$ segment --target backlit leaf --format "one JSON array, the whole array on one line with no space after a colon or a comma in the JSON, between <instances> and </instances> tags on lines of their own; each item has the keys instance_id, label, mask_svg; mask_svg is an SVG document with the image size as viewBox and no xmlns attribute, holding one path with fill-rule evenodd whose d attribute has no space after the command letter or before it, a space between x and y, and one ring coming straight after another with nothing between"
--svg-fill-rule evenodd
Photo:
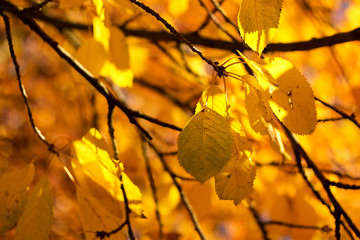
<instances>
[{"instance_id":1,"label":"backlit leaf","mask_svg":"<svg viewBox=\"0 0 360 240\"><path fill-rule=\"evenodd\" d=\"M206 108L192 117L185 128L183 129L178 138L178 157L180 164L184 169L198 180L198 181L203 182L216 174L230 159L232 151L232 137L229 125L226 119L210 108Z\"/></svg>"},{"instance_id":2,"label":"backlit leaf","mask_svg":"<svg viewBox=\"0 0 360 240\"><path fill-rule=\"evenodd\" d=\"M240 0L240 7L238 15L238 23L241 36L244 40L246 44L250 46L253 50L261 54L263 50L266 46L273 38L278 27L280 17L280 13L282 8L283 0Z\"/></svg>"},{"instance_id":3,"label":"backlit leaf","mask_svg":"<svg viewBox=\"0 0 360 240\"><path fill-rule=\"evenodd\" d=\"M251 161L246 152L251 152L252 150L251 146L247 139L244 131L240 123L234 119L230 119L231 128L233 139L233 151L231 159L219 173L215 175L215 185L216 191L220 199L227 200L233 200L235 205L239 203L251 193L254 179L255 179L256 171L255 164Z\"/></svg>"},{"instance_id":4,"label":"backlit leaf","mask_svg":"<svg viewBox=\"0 0 360 240\"><path fill-rule=\"evenodd\" d=\"M215 111L224 117L226 117L228 114L227 115L226 97L224 93L219 87L215 86L210 86L210 87L206 89L203 93L196 106L195 113L195 114L200 112L206 107L207 107Z\"/></svg>"},{"instance_id":5,"label":"backlit leaf","mask_svg":"<svg viewBox=\"0 0 360 240\"><path fill-rule=\"evenodd\" d=\"M77 60L89 71L95 76L97 77L107 58L107 54L102 44L92 38L88 38L83 40L82 44L73 57Z\"/></svg>"},{"instance_id":6,"label":"backlit leaf","mask_svg":"<svg viewBox=\"0 0 360 240\"><path fill-rule=\"evenodd\" d=\"M316 126L317 121L314 97L312 89L304 76L287 60L278 57L273 59L267 59L268 64L265 67L273 77L277 86L270 94L270 105L276 115L293 133L302 134L309 134L313 132Z\"/></svg>"},{"instance_id":7,"label":"backlit leaf","mask_svg":"<svg viewBox=\"0 0 360 240\"><path fill-rule=\"evenodd\" d=\"M29 240L44 240L49 239L49 235L52 222L53 218L53 196L51 187L48 181L46 176L42 176L31 193L24 211L20 218L16 228L16 234L15 239L22 240L26 239Z\"/></svg>"},{"instance_id":8,"label":"backlit leaf","mask_svg":"<svg viewBox=\"0 0 360 240\"><path fill-rule=\"evenodd\" d=\"M254 88L250 85L246 85L245 90L245 106L248 113L249 121L251 126L254 131L263 135L267 135L267 129L266 124L272 120L271 110L269 104L265 96L265 92L260 88Z\"/></svg>"},{"instance_id":9,"label":"backlit leaf","mask_svg":"<svg viewBox=\"0 0 360 240\"><path fill-rule=\"evenodd\" d=\"M109 232L115 229L121 225L124 220L115 216L102 204L93 196L88 194L79 187L76 188L76 193L79 209L80 218L85 234L86 239L89 240L96 239L96 231L102 232L101 231ZM124 234L121 230L114 234L110 235L110 237L105 239L115 240L113 239L126 239Z\"/></svg>"},{"instance_id":10,"label":"backlit leaf","mask_svg":"<svg viewBox=\"0 0 360 240\"><path fill-rule=\"evenodd\" d=\"M111 159L106 149L106 144L101 135L96 129L90 129L88 133L84 136L82 140L74 141L73 146L74 152L76 156L73 160L72 164L76 180L80 188L89 195L94 197L111 213L118 218L122 218L124 215L123 194L121 190L121 183L119 179L123 166L119 163ZM138 215L142 214L141 200L142 196L140 191L137 186L133 184L131 180L127 177L125 173L123 173L123 180L128 199L130 204L130 208Z\"/></svg>"},{"instance_id":11,"label":"backlit leaf","mask_svg":"<svg viewBox=\"0 0 360 240\"><path fill-rule=\"evenodd\" d=\"M34 176L34 167L32 163L27 166L17 170L5 173L0 176L0 234L5 232L14 227L23 211L28 197L28 187L32 181Z\"/></svg>"},{"instance_id":12,"label":"backlit leaf","mask_svg":"<svg viewBox=\"0 0 360 240\"><path fill-rule=\"evenodd\" d=\"M116 27L110 27L109 32L110 30L109 47L109 58L103 67L101 71L101 75L109 77L118 85L121 87L132 87L133 73L130 67L129 51L127 43L124 34L121 30Z\"/></svg>"}]
</instances>

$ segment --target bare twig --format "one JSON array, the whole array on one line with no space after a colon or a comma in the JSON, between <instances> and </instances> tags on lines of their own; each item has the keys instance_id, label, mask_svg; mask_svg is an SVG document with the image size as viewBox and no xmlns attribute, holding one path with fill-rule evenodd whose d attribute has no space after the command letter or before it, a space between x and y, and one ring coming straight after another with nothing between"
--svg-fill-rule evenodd
<instances>
[{"instance_id":1,"label":"bare twig","mask_svg":"<svg viewBox=\"0 0 360 240\"><path fill-rule=\"evenodd\" d=\"M345 220L351 229L357 237L360 237L360 232L359 230L347 213L340 204L335 197L331 191L330 186L327 180L322 173L315 164L309 157L305 151L299 143L295 139L290 131L284 126L283 127L285 133L291 144L294 151L297 164L298 168L304 179L317 197L325 206L327 206L330 212L334 217L336 219L338 215L343 216ZM303 168L301 164L301 157L304 159L308 166L308 167L312 169L314 173L317 178L321 183L328 197L334 208L334 210L327 204L322 199L319 193L318 194L311 183L310 183L305 174ZM341 225L347 230L347 226L341 221ZM346 231L350 234L350 231Z\"/></svg>"},{"instance_id":2,"label":"bare twig","mask_svg":"<svg viewBox=\"0 0 360 240\"><path fill-rule=\"evenodd\" d=\"M238 40L228 32L226 28L218 21L216 17L206 6L202 0L198 0L201 6L204 8L208 15L216 26L223 32L231 39L235 42L238 42ZM219 10L220 9L216 7L221 13L221 9Z\"/></svg>"},{"instance_id":3,"label":"bare twig","mask_svg":"<svg viewBox=\"0 0 360 240\"><path fill-rule=\"evenodd\" d=\"M258 213L254 207L254 206L249 205L249 209L257 223L262 233L263 237L264 240L270 240L270 237L269 239L267 231L265 227L265 223L262 222Z\"/></svg>"},{"instance_id":4,"label":"bare twig","mask_svg":"<svg viewBox=\"0 0 360 240\"><path fill-rule=\"evenodd\" d=\"M325 102L316 97L315 96L315 100L319 101L321 103L325 106L331 109L339 114L344 118L349 120L355 124L358 128L360 128L360 124L357 121L355 117L355 115L354 113L350 115L347 114L336 107L331 105L331 104Z\"/></svg>"},{"instance_id":5,"label":"bare twig","mask_svg":"<svg viewBox=\"0 0 360 240\"><path fill-rule=\"evenodd\" d=\"M181 186L177 180L177 175L173 173L167 164L164 158L164 156L155 146L155 145L148 141L148 145L153 149L158 156L163 166L165 171L170 175L174 184L177 189L181 199L186 209L189 214L195 229L198 234L200 238L200 239L205 240L206 238L201 228L198 220L194 211L193 210L191 205L188 199Z\"/></svg>"},{"instance_id":6,"label":"bare twig","mask_svg":"<svg viewBox=\"0 0 360 240\"><path fill-rule=\"evenodd\" d=\"M206 19L204 21L199 27L196 31L197 32L199 32L206 27L209 23L211 19L210 15L207 15ZM212 15L213 14L219 10L215 7L214 8L212 11ZM220 5L226 0L220 0L219 2L219 6Z\"/></svg>"},{"instance_id":7,"label":"bare twig","mask_svg":"<svg viewBox=\"0 0 360 240\"><path fill-rule=\"evenodd\" d=\"M59 157L59 153L55 150L55 146L47 141L47 140L38 127L37 127L33 118L32 111L29 103L27 94L21 78L20 67L17 61L17 60L12 40L11 33L10 22L8 16L4 13L1 4L0 6L0 14L4 20L5 26L6 35L8 43L10 53L13 64L14 65L17 78L20 91L24 100L26 106L29 119L32 128L41 141L47 146L49 152L51 152L52 153Z\"/></svg>"},{"instance_id":8,"label":"bare twig","mask_svg":"<svg viewBox=\"0 0 360 240\"><path fill-rule=\"evenodd\" d=\"M321 227L309 225L303 225L290 223L279 221L267 221L269 222L264 222L265 225L276 225L283 226L291 228L308 229L315 230L319 230L323 232L329 232L333 230L327 225Z\"/></svg>"},{"instance_id":9,"label":"bare twig","mask_svg":"<svg viewBox=\"0 0 360 240\"><path fill-rule=\"evenodd\" d=\"M120 101L115 97L112 94L101 81L95 77L77 61L51 37L41 29L39 25L31 18L19 11L15 5L8 3L13 8L12 11L22 22L28 26L36 33L49 45L56 51L58 55L62 58L90 83L96 90L106 98L108 102L110 102L116 106L124 112L128 118L130 122L136 126L148 139L153 139L150 135L138 122L136 118L141 118L161 126L179 131L181 130L181 128L149 116L138 111L135 111L127 107L126 104Z\"/></svg>"},{"instance_id":10,"label":"bare twig","mask_svg":"<svg viewBox=\"0 0 360 240\"><path fill-rule=\"evenodd\" d=\"M215 0L211 0L211 1L214 5L215 7L221 14L224 18L226 22L228 22L230 24L239 32L238 26L230 19L222 8L220 4Z\"/></svg>"},{"instance_id":11,"label":"bare twig","mask_svg":"<svg viewBox=\"0 0 360 240\"><path fill-rule=\"evenodd\" d=\"M155 207L155 213L157 221L159 225L159 239L163 239L164 237L163 229L163 225L159 209L159 203L156 188L155 181L152 173L148 155L147 154L146 146L145 143L146 139L144 139L141 135L142 139L141 144L144 158L146 166L146 170L148 178L153 199L154 199Z\"/></svg>"},{"instance_id":12,"label":"bare twig","mask_svg":"<svg viewBox=\"0 0 360 240\"><path fill-rule=\"evenodd\" d=\"M120 181L120 187L123 194L125 209L125 222L124 222L128 227L128 233L129 237L131 240L135 240L135 238L131 225L130 216L131 210L129 206L129 203L123 180L123 172L121 172L119 177ZM108 110L107 121L109 134L111 139L114 152L114 159L118 161L119 159L118 154L118 150L114 133L113 120L113 111L115 106L114 106L112 102L108 102ZM116 229L112 231L111 230L112 234L113 234L117 232L116 230L121 230L123 226L121 225Z\"/></svg>"},{"instance_id":13,"label":"bare twig","mask_svg":"<svg viewBox=\"0 0 360 240\"><path fill-rule=\"evenodd\" d=\"M138 0L128 0L133 3L154 17L164 25L178 40L186 44L192 51L198 55L206 62L213 67L214 70L219 73L222 71L217 64L216 64L211 60L205 57L200 50L199 50L189 41L182 35L170 24L154 10Z\"/></svg>"},{"instance_id":14,"label":"bare twig","mask_svg":"<svg viewBox=\"0 0 360 240\"><path fill-rule=\"evenodd\" d=\"M343 120L346 118L340 117L336 118L332 118L318 119L317 122L331 122L336 121Z\"/></svg>"},{"instance_id":15,"label":"bare twig","mask_svg":"<svg viewBox=\"0 0 360 240\"><path fill-rule=\"evenodd\" d=\"M360 185L347 184L339 182L336 182L328 180L329 181L327 181L330 186L335 186L335 187L344 189L349 190L358 190L360 189Z\"/></svg>"}]
</instances>

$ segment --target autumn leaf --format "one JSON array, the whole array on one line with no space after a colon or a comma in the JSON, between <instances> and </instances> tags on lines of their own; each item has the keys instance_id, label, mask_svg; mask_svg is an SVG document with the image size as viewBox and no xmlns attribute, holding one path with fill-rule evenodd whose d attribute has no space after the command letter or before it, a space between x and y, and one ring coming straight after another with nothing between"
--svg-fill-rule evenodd
<instances>
[{"instance_id":1,"label":"autumn leaf","mask_svg":"<svg viewBox=\"0 0 360 240\"><path fill-rule=\"evenodd\" d=\"M110 232L119 227L125 219L117 217L102 204L94 196L83 191L81 187L76 187L76 194L79 208L80 218L85 234L87 240L96 239L96 232ZM108 239L112 240L117 239L126 239L125 234L121 231L116 232L118 233L111 234Z\"/></svg>"},{"instance_id":2,"label":"autumn leaf","mask_svg":"<svg viewBox=\"0 0 360 240\"><path fill-rule=\"evenodd\" d=\"M272 59L267 59L267 64L265 67L273 77L277 86L273 88L270 94L270 105L276 115L291 132L298 134L311 134L315 129L317 122L315 104L313 92L309 84L306 79L292 63L284 59L276 57Z\"/></svg>"},{"instance_id":3,"label":"autumn leaf","mask_svg":"<svg viewBox=\"0 0 360 240\"><path fill-rule=\"evenodd\" d=\"M232 156L230 160L220 172L215 175L215 184L216 192L220 199L227 200L233 200L235 205L239 203L251 193L254 179L255 179L256 171L255 164L251 160L248 155L252 150L251 146L247 139L244 131L240 123L233 119L229 119L233 138L233 151Z\"/></svg>"},{"instance_id":4,"label":"autumn leaf","mask_svg":"<svg viewBox=\"0 0 360 240\"><path fill-rule=\"evenodd\" d=\"M31 193L30 195L24 211L19 220L16 230L16 234L15 239L20 240L26 239L33 240L45 240L49 239L49 235L53 218L53 198L52 189L48 181L46 176L42 176Z\"/></svg>"},{"instance_id":5,"label":"autumn leaf","mask_svg":"<svg viewBox=\"0 0 360 240\"><path fill-rule=\"evenodd\" d=\"M264 49L268 43L272 40L278 27L283 0L275 0L271 1L265 0L240 0L240 7L238 15L238 23L241 36L244 40L246 44L250 46L253 50L261 54Z\"/></svg>"},{"instance_id":6,"label":"autumn leaf","mask_svg":"<svg viewBox=\"0 0 360 240\"><path fill-rule=\"evenodd\" d=\"M73 147L74 155L76 156L73 160L72 164L75 175L75 179L81 189L87 194L96 198L110 213L119 218L124 217L124 201L123 194L121 190L120 174L123 174L123 181L129 202L130 207L137 216L142 216L141 200L142 196L140 191L124 173L122 164L112 159L109 155L106 149L106 144L100 133L95 129L90 129L88 133L80 140L74 142Z\"/></svg>"},{"instance_id":7,"label":"autumn leaf","mask_svg":"<svg viewBox=\"0 0 360 240\"><path fill-rule=\"evenodd\" d=\"M5 173L0 176L0 234L4 233L16 225L16 224L24 210L28 197L28 188L33 179L34 175L34 164L28 164L28 165L20 169Z\"/></svg>"},{"instance_id":8,"label":"autumn leaf","mask_svg":"<svg viewBox=\"0 0 360 240\"><path fill-rule=\"evenodd\" d=\"M212 109L206 107L204 110L194 115L180 134L178 138L178 157L180 165L189 173L202 183L216 174L230 159L232 150L232 138L229 125L226 119Z\"/></svg>"},{"instance_id":9,"label":"autumn leaf","mask_svg":"<svg viewBox=\"0 0 360 240\"><path fill-rule=\"evenodd\" d=\"M267 123L272 121L272 112L264 91L260 88L254 88L250 85L247 84L245 87L245 106L248 113L249 121L251 126L254 131L263 135L267 135Z\"/></svg>"},{"instance_id":10,"label":"autumn leaf","mask_svg":"<svg viewBox=\"0 0 360 240\"><path fill-rule=\"evenodd\" d=\"M200 112L206 107L207 107L213 110L224 117L227 117L228 113L228 107L226 101L226 97L223 91L217 86L211 86L205 90L202 94L196 106L195 113L195 114Z\"/></svg>"}]
</instances>

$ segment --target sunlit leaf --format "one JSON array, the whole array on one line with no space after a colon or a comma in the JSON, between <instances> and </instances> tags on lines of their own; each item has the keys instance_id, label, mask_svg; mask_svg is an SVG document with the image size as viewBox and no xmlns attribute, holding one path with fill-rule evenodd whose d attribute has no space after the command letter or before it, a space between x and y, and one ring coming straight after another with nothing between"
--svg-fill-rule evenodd
<instances>
[{"instance_id":1,"label":"sunlit leaf","mask_svg":"<svg viewBox=\"0 0 360 240\"><path fill-rule=\"evenodd\" d=\"M272 117L271 115L272 113L264 92L261 88L254 88L250 85L246 85L245 92L245 106L248 113L249 121L251 126L254 131L263 135L267 134L267 129L266 124L271 121Z\"/></svg>"},{"instance_id":2,"label":"sunlit leaf","mask_svg":"<svg viewBox=\"0 0 360 240\"><path fill-rule=\"evenodd\" d=\"M272 59L268 59L268 63L265 67L274 78L277 86L270 94L270 104L275 114L285 125L291 131L298 134L309 134L313 132L317 124L315 104L313 92L305 77L293 66L293 64L286 60L281 58L276 58Z\"/></svg>"},{"instance_id":3,"label":"sunlit leaf","mask_svg":"<svg viewBox=\"0 0 360 240\"><path fill-rule=\"evenodd\" d=\"M25 239L32 240L45 240L49 239L49 235L51 226L53 219L53 195L51 187L48 181L46 176L42 176L31 193L30 195L24 211L20 218L16 228L16 234L15 239L21 240Z\"/></svg>"},{"instance_id":4,"label":"sunlit leaf","mask_svg":"<svg viewBox=\"0 0 360 240\"><path fill-rule=\"evenodd\" d=\"M76 192L77 199L79 208L80 219L84 230L86 239L91 240L96 238L96 232L110 232L119 227L123 223L124 219L117 217L102 204L94 196L87 193L88 192L83 191L81 187L77 187ZM111 235L108 239L116 240L114 239L126 239L125 234L121 230L116 233Z\"/></svg>"},{"instance_id":5,"label":"sunlit leaf","mask_svg":"<svg viewBox=\"0 0 360 240\"><path fill-rule=\"evenodd\" d=\"M129 51L124 34L121 30L115 27L110 27L109 48L108 53L110 58L106 62L101 70L101 75L103 76L110 77L115 83L121 87L132 87L133 73L130 67L130 62Z\"/></svg>"},{"instance_id":6,"label":"sunlit leaf","mask_svg":"<svg viewBox=\"0 0 360 240\"><path fill-rule=\"evenodd\" d=\"M106 144L101 135L96 129L90 129L88 133L84 136L82 140L75 141L73 144L74 152L76 156L73 160L72 164L76 179L79 186L86 194L91 195L97 199L108 211L118 218L122 218L124 215L124 201L123 194L121 190L120 174L123 168L122 164L115 161L110 157L106 149ZM142 196L140 191L137 186L133 184L131 180L127 177L125 173L122 173L125 188L130 205L134 213L141 216L142 214L141 200Z\"/></svg>"},{"instance_id":7,"label":"sunlit leaf","mask_svg":"<svg viewBox=\"0 0 360 240\"><path fill-rule=\"evenodd\" d=\"M238 15L238 22L240 33L246 44L250 46L253 50L261 54L263 50L266 46L273 38L278 27L280 17L280 13L282 8L283 0L275 0L271 1L267 0L240 0L240 7Z\"/></svg>"},{"instance_id":8,"label":"sunlit leaf","mask_svg":"<svg viewBox=\"0 0 360 240\"><path fill-rule=\"evenodd\" d=\"M99 75L100 71L104 64L107 58L107 54L102 44L92 38L86 38L88 39L84 39L80 47L77 51L74 56L74 58L78 61L89 71L95 76Z\"/></svg>"},{"instance_id":9,"label":"sunlit leaf","mask_svg":"<svg viewBox=\"0 0 360 240\"><path fill-rule=\"evenodd\" d=\"M0 234L4 233L11 228L14 227L23 211L24 211L25 205L28 198L28 188L33 179L34 175L34 167L32 163L27 166L17 170L5 173L0 176Z\"/></svg>"},{"instance_id":10,"label":"sunlit leaf","mask_svg":"<svg viewBox=\"0 0 360 240\"><path fill-rule=\"evenodd\" d=\"M185 128L181 132L178 139L178 158L181 165L185 170L201 182L205 181L216 174L230 159L232 150L232 139L230 127L226 119L210 108L206 108L192 117Z\"/></svg>"},{"instance_id":11,"label":"sunlit leaf","mask_svg":"<svg viewBox=\"0 0 360 240\"><path fill-rule=\"evenodd\" d=\"M252 150L251 146L247 139L244 131L240 123L234 119L230 119L231 130L233 138L233 151L231 159L219 173L215 175L215 183L216 191L220 199L227 200L233 200L235 205L239 203L251 193L254 179L255 179L256 170L255 165L250 159L247 154L247 152L251 152Z\"/></svg>"},{"instance_id":12,"label":"sunlit leaf","mask_svg":"<svg viewBox=\"0 0 360 240\"><path fill-rule=\"evenodd\" d=\"M219 87L215 86L210 86L210 87L206 89L203 93L196 106L195 113L195 114L200 112L206 107L207 107L215 111L224 117L227 117L227 112L226 97L224 93Z\"/></svg>"}]
</instances>

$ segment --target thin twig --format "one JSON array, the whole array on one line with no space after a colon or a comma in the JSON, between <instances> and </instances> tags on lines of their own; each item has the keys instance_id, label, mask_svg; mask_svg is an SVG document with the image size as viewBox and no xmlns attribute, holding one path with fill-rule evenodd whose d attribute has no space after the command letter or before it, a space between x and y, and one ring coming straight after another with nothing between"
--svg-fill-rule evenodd
<instances>
[{"instance_id":1,"label":"thin twig","mask_svg":"<svg viewBox=\"0 0 360 240\"><path fill-rule=\"evenodd\" d=\"M269 239L267 231L265 227L265 223L262 222L258 213L254 207L254 206L249 205L249 209L256 221L262 233L263 237L264 240L270 240L270 237Z\"/></svg>"},{"instance_id":2,"label":"thin twig","mask_svg":"<svg viewBox=\"0 0 360 240\"><path fill-rule=\"evenodd\" d=\"M48 34L44 32L36 22L25 14L18 10L13 9L12 12L21 20L27 25L45 41L49 45L57 52L57 54L61 57L77 71L81 75L101 94L110 102L115 105L125 113L131 123L135 125L148 139L152 139L151 135L139 124L136 118L141 118L158 125L164 127L179 131L182 129L172 124L164 122L160 120L149 116L138 111L135 111L127 107L126 104L120 101L115 97L112 94L101 81L95 77L76 60L52 38ZM11 5L16 9L17 9L15 5Z\"/></svg>"},{"instance_id":3,"label":"thin twig","mask_svg":"<svg viewBox=\"0 0 360 240\"><path fill-rule=\"evenodd\" d=\"M163 229L163 225L159 209L159 203L156 188L155 181L152 173L148 155L147 154L145 142L146 140L141 136L142 141L141 142L142 151L146 166L146 170L148 178L153 199L154 199L155 207L155 213L156 219L159 225L159 239L163 239L164 237Z\"/></svg>"},{"instance_id":4,"label":"thin twig","mask_svg":"<svg viewBox=\"0 0 360 240\"><path fill-rule=\"evenodd\" d=\"M327 47L348 42L360 40L360 27L346 32L337 33L329 36L318 38L312 38L309 40L285 43L269 43L262 53L278 52L307 51L323 47ZM182 34L185 38L195 45L201 45L207 47L214 48L236 52L236 50L244 51L245 50L251 50L243 43L239 44L235 42L210 38L201 36L197 32L195 33ZM151 41L160 41L169 42L178 41L178 39L172 34L165 31L158 31L130 29L125 27L119 26L121 28L125 35L130 36L145 38ZM30 16L46 22L53 25L61 31L65 28L72 29L83 30L87 31L92 28L92 25L72 22L55 17L48 16L41 12L36 12L28 14ZM18 10L12 3L5 1L0 1L0 3L5 11L16 13Z\"/></svg>"},{"instance_id":5,"label":"thin twig","mask_svg":"<svg viewBox=\"0 0 360 240\"><path fill-rule=\"evenodd\" d=\"M195 213L193 210L191 205L188 199L181 186L177 180L177 175L173 173L167 164L164 158L164 157L158 149L152 143L148 141L148 145L153 149L158 156L163 166L165 171L169 174L173 182L173 183L177 189L184 206L189 214L193 224L196 232L197 232L200 239L205 240L206 240L206 238L200 226L199 222Z\"/></svg>"},{"instance_id":6,"label":"thin twig","mask_svg":"<svg viewBox=\"0 0 360 240\"><path fill-rule=\"evenodd\" d=\"M284 131L291 144L294 151L295 156L299 171L300 171L304 179L317 197L321 202L327 206L331 214L336 218L335 213L336 212L344 217L344 219L357 237L360 237L360 232L352 220L347 213L336 199L332 193L329 187L330 186L327 180L322 173L315 164L309 157L305 151L299 143L295 139L290 131L283 125ZM301 164L301 157L304 159L308 166L308 167L312 169L315 175L322 185L324 189L334 208L334 212L332 209L321 197L319 193L316 192L312 184L310 183L305 174L303 168ZM341 224L346 230L347 228L346 226L342 221Z\"/></svg>"},{"instance_id":7,"label":"thin twig","mask_svg":"<svg viewBox=\"0 0 360 240\"><path fill-rule=\"evenodd\" d=\"M138 0L128 0L133 3L154 17L164 25L178 40L186 44L192 51L198 55L206 62L210 65L212 66L215 71L220 73L222 71L220 70L218 65L217 65L211 60L205 57L200 50L199 50L189 41L182 35L169 23L154 10Z\"/></svg>"},{"instance_id":8,"label":"thin twig","mask_svg":"<svg viewBox=\"0 0 360 240\"><path fill-rule=\"evenodd\" d=\"M279 221L267 221L269 222L264 222L265 225L276 225L283 226L291 228L308 229L315 230L319 230L323 232L329 232L333 230L327 225L326 225L322 227L315 226L309 225L303 225L290 223Z\"/></svg>"},{"instance_id":9,"label":"thin twig","mask_svg":"<svg viewBox=\"0 0 360 240\"><path fill-rule=\"evenodd\" d=\"M128 227L128 233L129 237L131 240L135 240L135 238L131 225L130 216L131 210L129 206L129 203L123 180L123 172L121 172L119 177L120 181L120 187L123 195L125 208L125 223ZM108 110L107 121L109 134L111 139L114 152L114 159L118 161L119 160L118 155L118 150L114 133L113 120L113 115L114 105L110 102L108 102ZM122 229L121 224L117 229ZM117 230L115 228L112 232L117 233L113 231Z\"/></svg>"},{"instance_id":10,"label":"thin twig","mask_svg":"<svg viewBox=\"0 0 360 240\"><path fill-rule=\"evenodd\" d=\"M238 26L230 19L222 8L220 4L215 0L211 0L211 1L214 5L224 18L226 22L228 22L230 24L239 32Z\"/></svg>"},{"instance_id":11,"label":"thin twig","mask_svg":"<svg viewBox=\"0 0 360 240\"><path fill-rule=\"evenodd\" d=\"M316 97L315 96L315 100L319 101L321 103L325 106L331 109L339 114L344 118L349 120L355 124L358 128L360 128L360 124L357 121L355 117L355 114L353 113L350 115L347 114L336 107L331 105L331 104L325 102Z\"/></svg>"},{"instance_id":12,"label":"thin twig","mask_svg":"<svg viewBox=\"0 0 360 240\"><path fill-rule=\"evenodd\" d=\"M24 86L22 80L20 70L20 66L18 63L15 52L12 40L11 33L10 22L8 16L4 13L2 8L0 4L0 14L4 20L5 26L6 35L8 43L10 53L11 57L15 70L18 82L19 88L25 103L30 123L32 128L41 141L47 146L49 152L53 153L57 156L59 156L59 153L55 150L55 146L47 141L47 140L38 127L37 127L33 118L32 111L29 103L27 94Z\"/></svg>"},{"instance_id":13,"label":"thin twig","mask_svg":"<svg viewBox=\"0 0 360 240\"><path fill-rule=\"evenodd\" d=\"M343 120L346 118L340 117L336 118L332 118L318 119L317 122L329 122Z\"/></svg>"},{"instance_id":14,"label":"thin twig","mask_svg":"<svg viewBox=\"0 0 360 240\"><path fill-rule=\"evenodd\" d=\"M328 180L329 181L327 181L330 186L337 186L335 187L340 188L348 190L358 190L360 189L360 185L347 184L339 182L336 182Z\"/></svg>"},{"instance_id":15,"label":"thin twig","mask_svg":"<svg viewBox=\"0 0 360 240\"><path fill-rule=\"evenodd\" d=\"M208 14L205 20L204 21L199 27L196 31L197 32L199 32L206 27L209 23L211 19L210 15ZM218 10L215 6L213 10L212 9L212 14L216 13ZM219 6L220 5L226 0L220 0L219 2Z\"/></svg>"},{"instance_id":16,"label":"thin twig","mask_svg":"<svg viewBox=\"0 0 360 240\"><path fill-rule=\"evenodd\" d=\"M208 15L216 26L223 32L231 39L235 42L238 42L238 39L237 39L228 32L226 28L218 21L216 17L206 6L202 0L198 0L201 6L204 8ZM219 9L218 10L219 12Z\"/></svg>"}]
</instances>

